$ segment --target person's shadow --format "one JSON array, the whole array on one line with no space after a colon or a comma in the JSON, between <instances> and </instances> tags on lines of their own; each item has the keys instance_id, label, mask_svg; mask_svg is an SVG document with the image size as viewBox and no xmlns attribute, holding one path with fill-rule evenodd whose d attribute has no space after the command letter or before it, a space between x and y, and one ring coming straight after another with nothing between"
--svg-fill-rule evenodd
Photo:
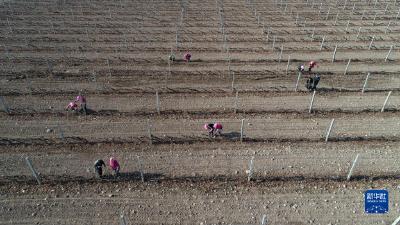
<instances>
[{"instance_id":1,"label":"person's shadow","mask_svg":"<svg viewBox=\"0 0 400 225\"><path fill-rule=\"evenodd\" d=\"M228 133L222 133L221 136L226 139L231 140L236 140L240 139L240 133L238 132L230 132Z\"/></svg>"},{"instance_id":2,"label":"person's shadow","mask_svg":"<svg viewBox=\"0 0 400 225\"><path fill-rule=\"evenodd\" d=\"M104 180L109 180L128 181L141 181L142 179L142 175L139 171L135 171L133 172L120 172L118 176L111 174L104 175L100 178ZM155 173L143 173L143 178L145 181L154 180L159 180L165 177L164 176L163 174Z\"/></svg>"}]
</instances>

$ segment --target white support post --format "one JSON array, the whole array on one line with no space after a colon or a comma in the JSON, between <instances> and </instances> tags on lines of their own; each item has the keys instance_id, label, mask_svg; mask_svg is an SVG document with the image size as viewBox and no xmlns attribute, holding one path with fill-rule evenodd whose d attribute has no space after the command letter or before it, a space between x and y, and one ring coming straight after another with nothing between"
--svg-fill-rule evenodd
<instances>
[{"instance_id":1,"label":"white support post","mask_svg":"<svg viewBox=\"0 0 400 225\"><path fill-rule=\"evenodd\" d=\"M160 103L159 94L157 90L156 93L156 109L158 114L160 114Z\"/></svg>"},{"instance_id":2,"label":"white support post","mask_svg":"<svg viewBox=\"0 0 400 225\"><path fill-rule=\"evenodd\" d=\"M339 15L339 12L338 12L335 19L334 24L334 26L336 26Z\"/></svg>"},{"instance_id":3,"label":"white support post","mask_svg":"<svg viewBox=\"0 0 400 225\"><path fill-rule=\"evenodd\" d=\"M351 168L347 176L347 180L348 182L351 178L351 176L358 160L359 156L359 155L358 153L355 159L352 164Z\"/></svg>"},{"instance_id":4,"label":"white support post","mask_svg":"<svg viewBox=\"0 0 400 225\"><path fill-rule=\"evenodd\" d=\"M373 19L372 25L375 25L375 23L378 12L376 12Z\"/></svg>"},{"instance_id":5,"label":"white support post","mask_svg":"<svg viewBox=\"0 0 400 225\"><path fill-rule=\"evenodd\" d=\"M275 35L273 38L272 51L274 51L275 47L276 37Z\"/></svg>"},{"instance_id":6,"label":"white support post","mask_svg":"<svg viewBox=\"0 0 400 225\"><path fill-rule=\"evenodd\" d=\"M328 142L329 137L334 124L335 119L332 119L332 120L328 129L327 134L326 132L325 142Z\"/></svg>"},{"instance_id":7,"label":"white support post","mask_svg":"<svg viewBox=\"0 0 400 225\"><path fill-rule=\"evenodd\" d=\"M309 109L309 113L313 112L312 111L312 109L313 105L316 92L314 89L310 103Z\"/></svg>"},{"instance_id":8,"label":"white support post","mask_svg":"<svg viewBox=\"0 0 400 225\"><path fill-rule=\"evenodd\" d=\"M361 27L359 27L356 38L357 41L358 39L361 31Z\"/></svg>"},{"instance_id":9,"label":"white support post","mask_svg":"<svg viewBox=\"0 0 400 225\"><path fill-rule=\"evenodd\" d=\"M346 33L348 31L349 23L350 25L350 20L348 20L345 30Z\"/></svg>"},{"instance_id":10,"label":"white support post","mask_svg":"<svg viewBox=\"0 0 400 225\"><path fill-rule=\"evenodd\" d=\"M321 1L318 14L319 16L321 13L322 8L323 4Z\"/></svg>"},{"instance_id":11,"label":"white support post","mask_svg":"<svg viewBox=\"0 0 400 225\"><path fill-rule=\"evenodd\" d=\"M335 60L337 48L337 45L335 45L335 47L332 57L332 64Z\"/></svg>"},{"instance_id":12,"label":"white support post","mask_svg":"<svg viewBox=\"0 0 400 225\"><path fill-rule=\"evenodd\" d=\"M315 40L314 39L315 32L315 28L314 26L313 31L311 37L311 41ZM321 4L322 4L322 3L321 2Z\"/></svg>"},{"instance_id":13,"label":"white support post","mask_svg":"<svg viewBox=\"0 0 400 225\"><path fill-rule=\"evenodd\" d=\"M109 78L111 78L111 72L109 59L107 59L107 63L108 71Z\"/></svg>"},{"instance_id":14,"label":"white support post","mask_svg":"<svg viewBox=\"0 0 400 225\"><path fill-rule=\"evenodd\" d=\"M326 18L326 20L328 20L330 13L331 7L329 7Z\"/></svg>"},{"instance_id":15,"label":"white support post","mask_svg":"<svg viewBox=\"0 0 400 225\"><path fill-rule=\"evenodd\" d=\"M248 176L248 181L249 183L252 179L254 168L254 156L253 156L250 161L249 163Z\"/></svg>"},{"instance_id":16,"label":"white support post","mask_svg":"<svg viewBox=\"0 0 400 225\"><path fill-rule=\"evenodd\" d=\"M8 17L7 16L7 21L10 32L11 33L13 33L13 31L10 24Z\"/></svg>"},{"instance_id":17,"label":"white support post","mask_svg":"<svg viewBox=\"0 0 400 225\"><path fill-rule=\"evenodd\" d=\"M123 214L121 214L120 217L120 225L127 225L126 222L125 218Z\"/></svg>"},{"instance_id":18,"label":"white support post","mask_svg":"<svg viewBox=\"0 0 400 225\"><path fill-rule=\"evenodd\" d=\"M60 134L60 139L64 140L65 136L64 138L64 132L60 124L57 125L60 133L59 136Z\"/></svg>"},{"instance_id":19,"label":"white support post","mask_svg":"<svg viewBox=\"0 0 400 225\"><path fill-rule=\"evenodd\" d=\"M400 221L400 216L391 224L392 225L398 225L398 224Z\"/></svg>"},{"instance_id":20,"label":"white support post","mask_svg":"<svg viewBox=\"0 0 400 225\"><path fill-rule=\"evenodd\" d=\"M364 8L361 18L361 22L363 20L366 10Z\"/></svg>"},{"instance_id":21,"label":"white support post","mask_svg":"<svg viewBox=\"0 0 400 225\"><path fill-rule=\"evenodd\" d=\"M231 91L233 92L235 88L235 85L234 87L235 83L235 74L236 73L232 72L232 76Z\"/></svg>"},{"instance_id":22,"label":"white support post","mask_svg":"<svg viewBox=\"0 0 400 225\"><path fill-rule=\"evenodd\" d=\"M353 5L351 13L353 16L355 8L355 3L353 3Z\"/></svg>"},{"instance_id":23,"label":"white support post","mask_svg":"<svg viewBox=\"0 0 400 225\"><path fill-rule=\"evenodd\" d=\"M147 122L148 132L148 136L149 142L152 146L153 143L152 140L151 128L150 119L148 119Z\"/></svg>"},{"instance_id":24,"label":"white support post","mask_svg":"<svg viewBox=\"0 0 400 225\"><path fill-rule=\"evenodd\" d=\"M231 58L232 57L228 56L228 75L230 75L232 73L231 68Z\"/></svg>"},{"instance_id":25,"label":"white support post","mask_svg":"<svg viewBox=\"0 0 400 225\"><path fill-rule=\"evenodd\" d=\"M171 76L171 59L168 59L168 75Z\"/></svg>"},{"instance_id":26,"label":"white support post","mask_svg":"<svg viewBox=\"0 0 400 225\"><path fill-rule=\"evenodd\" d=\"M290 63L290 56L289 54L288 59L286 70L286 74L288 74Z\"/></svg>"},{"instance_id":27,"label":"white support post","mask_svg":"<svg viewBox=\"0 0 400 225\"><path fill-rule=\"evenodd\" d=\"M281 61L284 47L282 44L281 49L278 60L279 64Z\"/></svg>"},{"instance_id":28,"label":"white support post","mask_svg":"<svg viewBox=\"0 0 400 225\"><path fill-rule=\"evenodd\" d=\"M349 59L346 67L344 73L345 76L347 73L348 68L351 62L351 59Z\"/></svg>"},{"instance_id":29,"label":"white support post","mask_svg":"<svg viewBox=\"0 0 400 225\"><path fill-rule=\"evenodd\" d=\"M25 160L28 166L32 173L32 174L36 180L39 185L41 185L41 181L38 175L38 174L34 168L30 159L28 158L30 157L25 157Z\"/></svg>"},{"instance_id":30,"label":"white support post","mask_svg":"<svg viewBox=\"0 0 400 225\"><path fill-rule=\"evenodd\" d=\"M387 10L389 6L389 4L387 3L383 14L386 14Z\"/></svg>"},{"instance_id":31,"label":"white support post","mask_svg":"<svg viewBox=\"0 0 400 225\"><path fill-rule=\"evenodd\" d=\"M392 92L393 91L389 91L389 92L386 98L382 107L381 112L384 112L385 108L386 105Z\"/></svg>"},{"instance_id":32,"label":"white support post","mask_svg":"<svg viewBox=\"0 0 400 225\"><path fill-rule=\"evenodd\" d=\"M391 21L389 21L387 26L386 27L384 34L385 33L386 34L389 30L389 26L390 28Z\"/></svg>"},{"instance_id":33,"label":"white support post","mask_svg":"<svg viewBox=\"0 0 400 225\"><path fill-rule=\"evenodd\" d=\"M178 46L179 48L178 43L178 29L177 27L176 34L176 41L175 39L176 45L176 50L178 50Z\"/></svg>"},{"instance_id":34,"label":"white support post","mask_svg":"<svg viewBox=\"0 0 400 225\"><path fill-rule=\"evenodd\" d=\"M299 13L297 13L295 24L298 25Z\"/></svg>"},{"instance_id":35,"label":"white support post","mask_svg":"<svg viewBox=\"0 0 400 225\"><path fill-rule=\"evenodd\" d=\"M267 225L267 216L265 214L262 216L261 225Z\"/></svg>"},{"instance_id":36,"label":"white support post","mask_svg":"<svg viewBox=\"0 0 400 225\"><path fill-rule=\"evenodd\" d=\"M364 82L363 88L362 89L362 93L366 92L365 91L365 87L366 89L367 84L370 74L370 73L369 71Z\"/></svg>"},{"instance_id":37,"label":"white support post","mask_svg":"<svg viewBox=\"0 0 400 225\"><path fill-rule=\"evenodd\" d=\"M385 63L387 61L390 55L393 48L393 46L392 44L388 53L385 58Z\"/></svg>"},{"instance_id":38,"label":"white support post","mask_svg":"<svg viewBox=\"0 0 400 225\"><path fill-rule=\"evenodd\" d=\"M295 87L295 92L297 92L300 78L301 78L301 74L302 74L299 70L298 75Z\"/></svg>"},{"instance_id":39,"label":"white support post","mask_svg":"<svg viewBox=\"0 0 400 225\"><path fill-rule=\"evenodd\" d=\"M244 128L244 119L241 120L240 136L240 142L243 142Z\"/></svg>"},{"instance_id":40,"label":"white support post","mask_svg":"<svg viewBox=\"0 0 400 225\"><path fill-rule=\"evenodd\" d=\"M345 0L343 7L342 11L343 10L345 10L347 2L347 0Z\"/></svg>"},{"instance_id":41,"label":"white support post","mask_svg":"<svg viewBox=\"0 0 400 225\"><path fill-rule=\"evenodd\" d=\"M141 181L144 182L145 182L144 174L143 170L143 166L141 160L139 156L137 156L138 166L139 164L139 170L141 177Z\"/></svg>"},{"instance_id":42,"label":"white support post","mask_svg":"<svg viewBox=\"0 0 400 225\"><path fill-rule=\"evenodd\" d=\"M238 91L236 91L236 93L234 105L234 113L236 114L237 113L238 105Z\"/></svg>"},{"instance_id":43,"label":"white support post","mask_svg":"<svg viewBox=\"0 0 400 225\"><path fill-rule=\"evenodd\" d=\"M10 111L8 107L6 102L5 101L3 96L0 96L0 101L2 105L4 112L6 112L8 115L10 112Z\"/></svg>"},{"instance_id":44,"label":"white support post","mask_svg":"<svg viewBox=\"0 0 400 225\"><path fill-rule=\"evenodd\" d=\"M395 18L395 20L397 20L400 14L400 8Z\"/></svg>"},{"instance_id":45,"label":"white support post","mask_svg":"<svg viewBox=\"0 0 400 225\"><path fill-rule=\"evenodd\" d=\"M323 36L323 38L321 42L320 48L320 52L323 48L323 45L325 40L325 36Z\"/></svg>"}]
</instances>

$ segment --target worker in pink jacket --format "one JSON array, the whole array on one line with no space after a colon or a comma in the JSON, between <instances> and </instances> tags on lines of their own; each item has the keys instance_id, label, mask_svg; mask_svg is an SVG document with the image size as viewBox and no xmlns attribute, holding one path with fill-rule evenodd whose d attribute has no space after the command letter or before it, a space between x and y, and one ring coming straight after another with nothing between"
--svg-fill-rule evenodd
<instances>
[{"instance_id":1,"label":"worker in pink jacket","mask_svg":"<svg viewBox=\"0 0 400 225\"><path fill-rule=\"evenodd\" d=\"M217 123L213 124L215 123L204 124L204 129L208 131L209 137L211 137L220 136L222 133L222 124L217 122Z\"/></svg>"},{"instance_id":2,"label":"worker in pink jacket","mask_svg":"<svg viewBox=\"0 0 400 225\"><path fill-rule=\"evenodd\" d=\"M71 102L67 105L66 110L69 111L73 111L77 112L78 110L78 106L75 102Z\"/></svg>"},{"instance_id":3,"label":"worker in pink jacket","mask_svg":"<svg viewBox=\"0 0 400 225\"><path fill-rule=\"evenodd\" d=\"M217 122L218 123L215 123L213 127L214 127L214 136L218 136L216 135L220 136L222 134L222 130L223 128L221 123Z\"/></svg>"},{"instance_id":4,"label":"worker in pink jacket","mask_svg":"<svg viewBox=\"0 0 400 225\"><path fill-rule=\"evenodd\" d=\"M186 62L190 62L191 58L191 56L192 56L190 52L188 52L184 54L184 59Z\"/></svg>"},{"instance_id":5,"label":"worker in pink jacket","mask_svg":"<svg viewBox=\"0 0 400 225\"><path fill-rule=\"evenodd\" d=\"M114 172L115 177L116 176L119 176L120 166L117 160L113 157L111 157L109 161L109 165Z\"/></svg>"},{"instance_id":6,"label":"worker in pink jacket","mask_svg":"<svg viewBox=\"0 0 400 225\"><path fill-rule=\"evenodd\" d=\"M75 100L75 102L79 103L80 105L80 111L86 113L87 108L86 105L86 98L82 95L78 95Z\"/></svg>"}]
</instances>

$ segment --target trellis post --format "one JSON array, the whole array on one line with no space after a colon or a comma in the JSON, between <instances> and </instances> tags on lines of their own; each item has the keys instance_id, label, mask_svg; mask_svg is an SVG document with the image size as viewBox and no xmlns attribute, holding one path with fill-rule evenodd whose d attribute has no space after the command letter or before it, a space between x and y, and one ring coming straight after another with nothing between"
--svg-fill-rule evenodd
<instances>
[{"instance_id":1,"label":"trellis post","mask_svg":"<svg viewBox=\"0 0 400 225\"><path fill-rule=\"evenodd\" d=\"M392 92L393 91L389 91L389 92L386 98L382 107L381 112L384 112L385 108L386 105Z\"/></svg>"},{"instance_id":2,"label":"trellis post","mask_svg":"<svg viewBox=\"0 0 400 225\"><path fill-rule=\"evenodd\" d=\"M248 181L249 183L252 179L254 168L254 156L253 156L250 161L249 164L248 177Z\"/></svg>"},{"instance_id":3,"label":"trellis post","mask_svg":"<svg viewBox=\"0 0 400 225\"><path fill-rule=\"evenodd\" d=\"M390 55L393 48L393 45L391 45L389 50L388 53L385 58L385 63L387 61Z\"/></svg>"},{"instance_id":4,"label":"trellis post","mask_svg":"<svg viewBox=\"0 0 400 225\"><path fill-rule=\"evenodd\" d=\"M36 180L39 185L41 184L41 181L38 174L34 168L30 159L28 158L30 157L25 157L25 160L28 166L32 173L32 174Z\"/></svg>"},{"instance_id":5,"label":"trellis post","mask_svg":"<svg viewBox=\"0 0 400 225\"><path fill-rule=\"evenodd\" d=\"M344 73L345 76L347 73L348 68L351 62L351 59L349 59L346 67Z\"/></svg>"},{"instance_id":6,"label":"trellis post","mask_svg":"<svg viewBox=\"0 0 400 225\"><path fill-rule=\"evenodd\" d=\"M3 96L0 96L0 101L2 105L4 112L6 112L8 115L10 112L9 107L8 107L6 102L5 101Z\"/></svg>"},{"instance_id":7,"label":"trellis post","mask_svg":"<svg viewBox=\"0 0 400 225\"><path fill-rule=\"evenodd\" d=\"M335 45L335 47L332 57L332 64L335 60L337 48L337 45Z\"/></svg>"},{"instance_id":8,"label":"trellis post","mask_svg":"<svg viewBox=\"0 0 400 225\"><path fill-rule=\"evenodd\" d=\"M289 54L288 59L286 70L286 74L288 74L290 63L290 56Z\"/></svg>"},{"instance_id":9,"label":"trellis post","mask_svg":"<svg viewBox=\"0 0 400 225\"><path fill-rule=\"evenodd\" d=\"M350 170L347 176L347 180L348 182L351 178L351 176L358 160L359 156L359 154L357 154L356 157L353 162Z\"/></svg>"},{"instance_id":10,"label":"trellis post","mask_svg":"<svg viewBox=\"0 0 400 225\"><path fill-rule=\"evenodd\" d=\"M160 114L160 103L159 94L157 90L156 93L156 109L158 114Z\"/></svg>"},{"instance_id":11,"label":"trellis post","mask_svg":"<svg viewBox=\"0 0 400 225\"><path fill-rule=\"evenodd\" d=\"M238 91L236 91L236 93L234 105L234 113L236 114L237 113L238 103Z\"/></svg>"},{"instance_id":12,"label":"trellis post","mask_svg":"<svg viewBox=\"0 0 400 225\"><path fill-rule=\"evenodd\" d=\"M139 167L139 171L141 176L141 181L144 182L145 182L144 174L143 170L143 166L140 158L137 154L137 159Z\"/></svg>"},{"instance_id":13,"label":"trellis post","mask_svg":"<svg viewBox=\"0 0 400 225\"><path fill-rule=\"evenodd\" d=\"M363 88L362 89L362 93L366 92L365 91L365 87L366 89L367 84L370 74L370 73L369 71L364 82Z\"/></svg>"},{"instance_id":14,"label":"trellis post","mask_svg":"<svg viewBox=\"0 0 400 225\"><path fill-rule=\"evenodd\" d=\"M316 92L314 89L310 103L309 109L309 113L313 112L312 111L312 109L313 105Z\"/></svg>"},{"instance_id":15,"label":"trellis post","mask_svg":"<svg viewBox=\"0 0 400 225\"><path fill-rule=\"evenodd\" d=\"M296 83L295 88L295 92L297 92L300 78L301 78L301 74L302 74L299 70Z\"/></svg>"},{"instance_id":16,"label":"trellis post","mask_svg":"<svg viewBox=\"0 0 400 225\"><path fill-rule=\"evenodd\" d=\"M149 142L152 146L153 143L152 141L152 137L151 128L150 119L147 119L148 136Z\"/></svg>"},{"instance_id":17,"label":"trellis post","mask_svg":"<svg viewBox=\"0 0 400 225\"><path fill-rule=\"evenodd\" d=\"M241 120L240 136L240 142L243 142L244 126L244 119Z\"/></svg>"},{"instance_id":18,"label":"trellis post","mask_svg":"<svg viewBox=\"0 0 400 225\"><path fill-rule=\"evenodd\" d=\"M323 48L323 45L325 40L325 36L323 36L323 38L321 42L320 48L320 52Z\"/></svg>"},{"instance_id":19,"label":"trellis post","mask_svg":"<svg viewBox=\"0 0 400 225\"><path fill-rule=\"evenodd\" d=\"M332 119L332 120L326 134L325 141L326 142L328 142L329 137L333 127L335 119Z\"/></svg>"}]
</instances>

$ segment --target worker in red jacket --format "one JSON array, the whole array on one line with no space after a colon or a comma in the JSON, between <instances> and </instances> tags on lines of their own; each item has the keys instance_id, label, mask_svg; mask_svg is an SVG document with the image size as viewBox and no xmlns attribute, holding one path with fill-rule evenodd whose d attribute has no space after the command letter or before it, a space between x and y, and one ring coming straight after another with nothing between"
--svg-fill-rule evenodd
<instances>
[{"instance_id":1,"label":"worker in red jacket","mask_svg":"<svg viewBox=\"0 0 400 225\"><path fill-rule=\"evenodd\" d=\"M109 161L109 165L113 171L115 176L119 176L120 166L117 160L113 157L111 157Z\"/></svg>"},{"instance_id":2,"label":"worker in red jacket","mask_svg":"<svg viewBox=\"0 0 400 225\"><path fill-rule=\"evenodd\" d=\"M311 70L318 64L314 61L310 61L309 64L309 70L307 71L311 72Z\"/></svg>"}]
</instances>

